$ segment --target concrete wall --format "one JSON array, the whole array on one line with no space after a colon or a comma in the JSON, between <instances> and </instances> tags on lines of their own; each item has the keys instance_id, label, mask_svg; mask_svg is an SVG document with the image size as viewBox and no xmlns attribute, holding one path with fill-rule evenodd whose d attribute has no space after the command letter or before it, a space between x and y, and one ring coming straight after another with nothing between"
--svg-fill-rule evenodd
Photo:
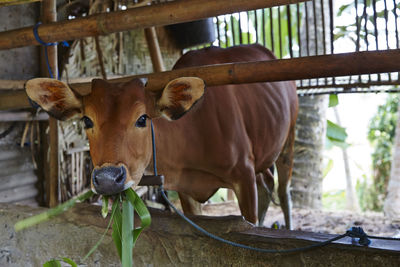
<instances>
[{"instance_id":1,"label":"concrete wall","mask_svg":"<svg viewBox=\"0 0 400 267\"><path fill-rule=\"evenodd\" d=\"M151 210L152 223L149 229L142 233L133 251L134 266L291 266L398 266L400 259L400 242L378 241L374 240L370 247L361 247L357 245L351 245L350 238L325 247L305 252L288 254L269 254L256 252L233 247L208 238L198 232L177 216L155 210ZM81 204L64 214L49 221L17 233L13 229L14 223L19 220L45 210L46 209L32 209L20 206L0 205L0 266L41 266L44 262L53 258L69 257L83 266L120 266L120 262L110 235L106 235L105 239L96 252L83 263L82 260L84 256L100 238L108 221L101 218L99 206L92 206ZM197 223L211 232L229 240L252 246L269 249L286 249L305 246L334 237L329 235L296 231L276 230L254 227L244 221L241 217L235 216L227 217L194 217Z\"/></svg>"}]
</instances>

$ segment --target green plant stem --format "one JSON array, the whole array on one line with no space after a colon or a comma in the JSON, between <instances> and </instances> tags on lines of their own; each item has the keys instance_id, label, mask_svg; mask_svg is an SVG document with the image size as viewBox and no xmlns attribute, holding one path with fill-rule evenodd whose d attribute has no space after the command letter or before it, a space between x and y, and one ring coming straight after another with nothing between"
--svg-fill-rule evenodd
<instances>
[{"instance_id":1,"label":"green plant stem","mask_svg":"<svg viewBox=\"0 0 400 267\"><path fill-rule=\"evenodd\" d=\"M133 238L134 217L133 207L130 201L126 199L124 199L122 203L122 266L125 267L131 267L133 259L132 260Z\"/></svg>"},{"instance_id":2,"label":"green plant stem","mask_svg":"<svg viewBox=\"0 0 400 267\"><path fill-rule=\"evenodd\" d=\"M15 231L17 232L29 227L31 227L35 225L48 220L53 217L58 215L64 212L75 205L75 203L79 201L81 202L89 198L94 194L93 192L89 190L61 204L54 208L50 209L47 211L28 218L22 220L17 222L14 226Z\"/></svg>"}]
</instances>

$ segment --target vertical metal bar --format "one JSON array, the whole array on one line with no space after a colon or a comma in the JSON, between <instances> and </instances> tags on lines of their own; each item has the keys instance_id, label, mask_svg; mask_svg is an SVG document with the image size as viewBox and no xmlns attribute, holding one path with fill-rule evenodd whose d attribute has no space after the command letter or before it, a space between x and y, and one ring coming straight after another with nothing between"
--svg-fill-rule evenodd
<instances>
[{"instance_id":1,"label":"vertical metal bar","mask_svg":"<svg viewBox=\"0 0 400 267\"><path fill-rule=\"evenodd\" d=\"M265 21L265 9L262 9L262 31L263 45L266 46L267 46L266 43L266 35L265 30L266 32Z\"/></svg>"},{"instance_id":2,"label":"vertical metal bar","mask_svg":"<svg viewBox=\"0 0 400 267\"><path fill-rule=\"evenodd\" d=\"M398 18L397 11L396 11L397 9L396 0L393 0L393 2L394 6L393 11L395 18L395 23L396 39L396 48L398 49L400 48L399 41L399 31L397 22ZM400 81L400 72L398 72L398 75L397 80Z\"/></svg>"},{"instance_id":3,"label":"vertical metal bar","mask_svg":"<svg viewBox=\"0 0 400 267\"><path fill-rule=\"evenodd\" d=\"M397 11L396 11L397 9L396 0L393 0L393 2L394 6L393 11L395 18L395 23L396 39L396 48L398 49L400 48L399 41L399 31L397 22L398 18ZM400 77L399 78L400 80Z\"/></svg>"},{"instance_id":4,"label":"vertical metal bar","mask_svg":"<svg viewBox=\"0 0 400 267\"><path fill-rule=\"evenodd\" d=\"M236 40L235 35L235 31L233 17L234 19L233 14L230 15L231 26L232 36L233 38L232 45L236 45L237 44L235 38Z\"/></svg>"},{"instance_id":5,"label":"vertical metal bar","mask_svg":"<svg viewBox=\"0 0 400 267\"><path fill-rule=\"evenodd\" d=\"M258 27L258 21L257 14L257 10L254 10L255 22L256 39L256 43L258 43L259 38L258 37L259 32Z\"/></svg>"},{"instance_id":6,"label":"vertical metal bar","mask_svg":"<svg viewBox=\"0 0 400 267\"><path fill-rule=\"evenodd\" d=\"M318 32L317 19L316 6L315 1L316 0L312 1L313 14L314 30L315 48L315 55L318 55L319 46L318 41ZM318 82L318 79L317 80Z\"/></svg>"},{"instance_id":7,"label":"vertical metal bar","mask_svg":"<svg viewBox=\"0 0 400 267\"><path fill-rule=\"evenodd\" d=\"M228 47L229 42L228 35L228 31L229 29L228 24L226 19L226 15L224 15L224 20L225 26L224 31L225 29L225 47Z\"/></svg>"},{"instance_id":8,"label":"vertical metal bar","mask_svg":"<svg viewBox=\"0 0 400 267\"><path fill-rule=\"evenodd\" d=\"M367 8L367 0L364 0L364 7L363 11L364 23L365 39L366 47L367 52L369 50L368 37L368 31L367 27L368 19L367 10L366 12Z\"/></svg>"},{"instance_id":9,"label":"vertical metal bar","mask_svg":"<svg viewBox=\"0 0 400 267\"><path fill-rule=\"evenodd\" d=\"M307 6L308 2L305 2L304 6L305 8L305 16L306 32L306 49L307 53L306 56L310 56L309 45L309 23L308 23L309 21L308 8Z\"/></svg>"},{"instance_id":10,"label":"vertical metal bar","mask_svg":"<svg viewBox=\"0 0 400 267\"><path fill-rule=\"evenodd\" d=\"M325 20L324 4L324 0L321 0L320 2L321 10L321 14L322 32L322 38L323 50L323 54L326 55L326 41ZM327 83L327 78L325 76L324 82L326 86Z\"/></svg>"},{"instance_id":11,"label":"vertical metal bar","mask_svg":"<svg viewBox=\"0 0 400 267\"><path fill-rule=\"evenodd\" d=\"M278 25L279 47L280 52L279 54L279 58L282 58L283 57L282 44L282 35L281 18L281 10L279 5L278 8Z\"/></svg>"},{"instance_id":12,"label":"vertical metal bar","mask_svg":"<svg viewBox=\"0 0 400 267\"><path fill-rule=\"evenodd\" d=\"M356 34L357 38L356 43L356 52L359 52L360 50L360 24L362 20L362 18L360 19L358 15L358 0L355 0L355 4L356 18ZM358 75L358 83L361 83L361 75Z\"/></svg>"},{"instance_id":13,"label":"vertical metal bar","mask_svg":"<svg viewBox=\"0 0 400 267\"><path fill-rule=\"evenodd\" d=\"M302 55L301 40L300 26L301 22L300 11L300 4L298 3L296 4L297 10L297 35L298 41L299 53L299 57L303 56ZM301 88L303 85L303 81L301 78L300 83Z\"/></svg>"},{"instance_id":14,"label":"vertical metal bar","mask_svg":"<svg viewBox=\"0 0 400 267\"><path fill-rule=\"evenodd\" d=\"M388 24L388 13L387 4L387 0L384 0L384 12L385 24L385 28L386 44L386 49L390 49L389 43L389 39ZM392 81L391 74L392 73L388 73L388 77L390 82Z\"/></svg>"},{"instance_id":15,"label":"vertical metal bar","mask_svg":"<svg viewBox=\"0 0 400 267\"><path fill-rule=\"evenodd\" d=\"M365 22L364 24L365 36L366 48L367 52L369 50L368 33L368 29L367 25L368 21L367 6L367 0L364 0L364 7L363 14ZM368 81L370 84L371 80L371 76L369 73L368 77Z\"/></svg>"},{"instance_id":16,"label":"vertical metal bar","mask_svg":"<svg viewBox=\"0 0 400 267\"><path fill-rule=\"evenodd\" d=\"M326 28L325 21L325 15L324 4L324 0L321 0L321 12L322 28L322 32L323 48L323 53L325 56L326 52L326 31L325 26Z\"/></svg>"},{"instance_id":17,"label":"vertical metal bar","mask_svg":"<svg viewBox=\"0 0 400 267\"><path fill-rule=\"evenodd\" d=\"M331 54L334 54L334 25L333 8L333 0L329 0L329 8L330 26L330 49ZM336 84L336 80L335 77L332 77L332 85L334 85Z\"/></svg>"},{"instance_id":18,"label":"vertical metal bar","mask_svg":"<svg viewBox=\"0 0 400 267\"><path fill-rule=\"evenodd\" d=\"M379 50L378 33L377 24L377 17L376 4L376 0L372 0L373 14L374 31L376 47L376 50Z\"/></svg>"},{"instance_id":19,"label":"vertical metal bar","mask_svg":"<svg viewBox=\"0 0 400 267\"><path fill-rule=\"evenodd\" d=\"M302 55L301 50L302 52L301 48L301 44L300 27L301 22L300 13L300 4L298 3L296 4L297 10L297 35L298 41L299 53L299 57L303 56Z\"/></svg>"},{"instance_id":20,"label":"vertical metal bar","mask_svg":"<svg viewBox=\"0 0 400 267\"><path fill-rule=\"evenodd\" d=\"M247 43L249 44L251 43L250 38L250 13L251 15L250 11L248 11L246 12L247 16Z\"/></svg>"},{"instance_id":21,"label":"vertical metal bar","mask_svg":"<svg viewBox=\"0 0 400 267\"><path fill-rule=\"evenodd\" d=\"M270 14L270 26L271 30L270 34L271 38L271 49L274 53L275 55L274 42L274 33L273 16L273 12L272 8L269 8Z\"/></svg>"},{"instance_id":22,"label":"vertical metal bar","mask_svg":"<svg viewBox=\"0 0 400 267\"><path fill-rule=\"evenodd\" d=\"M288 28L289 46L289 50L290 58L293 58L293 48L292 31L292 27L291 14L290 5L287 5L286 8L287 13Z\"/></svg>"},{"instance_id":23,"label":"vertical metal bar","mask_svg":"<svg viewBox=\"0 0 400 267\"><path fill-rule=\"evenodd\" d=\"M239 14L238 26L239 34L239 43L242 44L243 44L242 34L241 23L241 12L237 13Z\"/></svg>"},{"instance_id":24,"label":"vertical metal bar","mask_svg":"<svg viewBox=\"0 0 400 267\"><path fill-rule=\"evenodd\" d=\"M219 48L221 46L221 42L220 27L220 22L218 17L217 15L216 20L217 33L218 43Z\"/></svg>"}]
</instances>

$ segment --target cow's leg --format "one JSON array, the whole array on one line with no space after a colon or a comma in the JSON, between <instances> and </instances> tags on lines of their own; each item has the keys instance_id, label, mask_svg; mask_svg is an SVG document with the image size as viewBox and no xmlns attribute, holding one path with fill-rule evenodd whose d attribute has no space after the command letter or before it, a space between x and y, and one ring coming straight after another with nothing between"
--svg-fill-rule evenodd
<instances>
[{"instance_id":1,"label":"cow's leg","mask_svg":"<svg viewBox=\"0 0 400 267\"><path fill-rule=\"evenodd\" d=\"M178 192L183 212L186 214L193 215L200 215L202 214L201 207L201 203L198 202L188 195L184 193L182 193Z\"/></svg>"},{"instance_id":2,"label":"cow's leg","mask_svg":"<svg viewBox=\"0 0 400 267\"><path fill-rule=\"evenodd\" d=\"M235 184L233 189L237 197L239 206L241 213L245 218L248 221L255 224L257 223L258 216L257 215L258 206L257 199L257 193L256 178L254 172L250 178L251 179L241 179L238 184Z\"/></svg>"},{"instance_id":3,"label":"cow's leg","mask_svg":"<svg viewBox=\"0 0 400 267\"><path fill-rule=\"evenodd\" d=\"M278 184L279 182L278 191L278 195L280 200L280 204L284 215L286 227L288 229L292 229L291 210L291 202L289 189L292 172L293 164L293 153L294 139L295 137L294 124L291 128L286 141L283 149L276 162L276 165L278 173Z\"/></svg>"},{"instance_id":4,"label":"cow's leg","mask_svg":"<svg viewBox=\"0 0 400 267\"><path fill-rule=\"evenodd\" d=\"M259 225L262 226L271 200L271 195L273 191L274 187L274 179L272 174L269 168L266 172L257 174L256 178L257 180L257 184L258 206L258 215Z\"/></svg>"}]
</instances>

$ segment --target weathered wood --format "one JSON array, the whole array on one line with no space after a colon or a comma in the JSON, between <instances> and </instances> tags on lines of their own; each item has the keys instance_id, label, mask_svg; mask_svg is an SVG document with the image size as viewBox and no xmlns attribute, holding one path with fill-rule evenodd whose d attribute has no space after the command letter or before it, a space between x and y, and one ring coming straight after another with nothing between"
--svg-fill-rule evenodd
<instances>
[{"instance_id":1,"label":"weathered wood","mask_svg":"<svg viewBox=\"0 0 400 267\"><path fill-rule=\"evenodd\" d=\"M56 206L58 203L58 168L59 164L58 151L58 121L50 116L49 123L49 134L48 132L49 144L48 149L50 150L48 156L47 160L44 161L44 164L49 164L48 173L45 177L46 202L47 206L52 207ZM53 22L57 20L56 5L56 0L43 0L42 5L42 22L47 23ZM54 76L57 76L58 72L57 67L57 46L47 46L48 62ZM43 49L42 47L41 66L41 75L50 77L50 75L46 66L45 57L43 54ZM47 151L46 147L43 148Z\"/></svg>"},{"instance_id":2,"label":"weathered wood","mask_svg":"<svg viewBox=\"0 0 400 267\"><path fill-rule=\"evenodd\" d=\"M15 5L24 4L28 4L30 3L42 1L43 0L0 0L0 7Z\"/></svg>"},{"instance_id":3,"label":"weathered wood","mask_svg":"<svg viewBox=\"0 0 400 267\"><path fill-rule=\"evenodd\" d=\"M191 76L199 77L203 79L207 86L261 82L269 82L338 76L392 72L400 70L400 49L395 50L356 52L331 55L315 56L297 58L266 61L221 64L207 66L187 68L157 73L131 76L110 80L110 82L119 82L128 81L134 78L141 77L148 77L148 82L146 88L149 90L156 91L161 89L170 81L178 77ZM90 83L83 83L81 84L72 84L71 87L82 95L89 93L91 89Z\"/></svg>"},{"instance_id":4,"label":"weathered wood","mask_svg":"<svg viewBox=\"0 0 400 267\"><path fill-rule=\"evenodd\" d=\"M30 170L26 171L12 174L7 176L0 176L0 186L1 190L0 192L11 189L24 186L29 185L36 183L38 179L33 170Z\"/></svg>"},{"instance_id":5,"label":"weathered wood","mask_svg":"<svg viewBox=\"0 0 400 267\"><path fill-rule=\"evenodd\" d=\"M0 115L0 120L1 122L20 121L33 121L48 120L49 118L48 114L43 112L38 114L39 115L32 115L32 113L30 112L23 111L19 112L1 112Z\"/></svg>"},{"instance_id":6,"label":"weathered wood","mask_svg":"<svg viewBox=\"0 0 400 267\"><path fill-rule=\"evenodd\" d=\"M134 78L147 77L148 79L147 89L154 91L160 90L171 80L179 77L188 76L194 76L202 78L205 82L207 86L261 82L268 82L326 77L393 72L400 70L400 49L395 50L358 52L319 56L315 56L267 61L236 63L223 64L207 66L188 68L164 72L131 76L109 80L109 82L121 82L128 81ZM24 92L16 91L18 92L8 92L3 100L3 93L0 97L0 110L31 107ZM82 95L89 94L91 89L91 83L78 83L70 85L75 91Z\"/></svg>"},{"instance_id":7,"label":"weathered wood","mask_svg":"<svg viewBox=\"0 0 400 267\"><path fill-rule=\"evenodd\" d=\"M142 233L133 251L134 266L298 266L398 266L400 254L400 242L373 240L369 248L351 244L351 238L346 238L325 247L305 252L286 254L276 254L260 253L233 247L211 239L201 234L176 215L151 209L152 225ZM102 266L121 265L114 245L109 233L105 238L96 251L83 263L82 258L101 236L108 223L108 219L102 219L100 213L101 207L79 204L69 211L49 221L17 233L13 231L12 225L18 220L45 210L46 209L31 208L2 204L0 208L0 236L13 238L6 238L0 239L0 247L7 248L9 260L16 266L23 266L27 262L42 263L47 260L61 255L65 255L77 262L93 266L100 261ZM257 247L269 249L286 249L305 246L332 238L334 235L323 234L295 231L277 230L254 227L247 223L240 217L236 216L220 217L210 217L198 216L193 218L195 222L211 232L229 240ZM42 238L51 236L46 239L44 243Z\"/></svg>"},{"instance_id":8,"label":"weathered wood","mask_svg":"<svg viewBox=\"0 0 400 267\"><path fill-rule=\"evenodd\" d=\"M0 191L0 202L4 203L8 203L15 202L31 198L37 196L38 192L38 189L32 184L31 184L24 186L20 187L16 187L8 190Z\"/></svg>"},{"instance_id":9,"label":"weathered wood","mask_svg":"<svg viewBox=\"0 0 400 267\"><path fill-rule=\"evenodd\" d=\"M14 90L23 89L26 81L16 80L0 80L0 90Z\"/></svg>"},{"instance_id":10,"label":"weathered wood","mask_svg":"<svg viewBox=\"0 0 400 267\"><path fill-rule=\"evenodd\" d=\"M207 0L181 0L148 6L134 8L123 11L119 11L108 13L103 13L61 22L44 24L39 27L38 34L44 42L59 42L65 40L81 39L85 37L107 34L141 28L147 28L153 26L159 26L190 21L237 12L290 4L306 1L304 0L221 0L217 1ZM24 28L7 31L0 33L0 49L7 49L32 45L38 45L33 34L33 27L26 27Z\"/></svg>"},{"instance_id":11,"label":"weathered wood","mask_svg":"<svg viewBox=\"0 0 400 267\"><path fill-rule=\"evenodd\" d=\"M147 44L148 46L151 59L153 66L153 71L156 72L161 72L166 70L164 65L160 48L157 37L157 34L154 26L149 28L144 29Z\"/></svg>"}]
</instances>

